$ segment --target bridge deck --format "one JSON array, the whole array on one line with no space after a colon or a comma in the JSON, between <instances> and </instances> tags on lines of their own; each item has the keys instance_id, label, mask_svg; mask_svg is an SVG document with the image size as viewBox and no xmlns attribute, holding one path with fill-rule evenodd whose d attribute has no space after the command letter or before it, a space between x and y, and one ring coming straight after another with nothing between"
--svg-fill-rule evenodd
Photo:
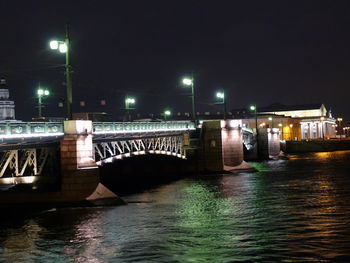
<instances>
[{"instance_id":1,"label":"bridge deck","mask_svg":"<svg viewBox=\"0 0 350 263\"><path fill-rule=\"evenodd\" d=\"M10 121L0 122L0 150L8 149L21 148L25 147L59 142L64 136L64 122L32 122ZM124 138L152 136L159 134L176 134L195 129L194 123L187 121L171 121L167 122L92 122L94 140L107 140L113 138Z\"/></svg>"}]
</instances>

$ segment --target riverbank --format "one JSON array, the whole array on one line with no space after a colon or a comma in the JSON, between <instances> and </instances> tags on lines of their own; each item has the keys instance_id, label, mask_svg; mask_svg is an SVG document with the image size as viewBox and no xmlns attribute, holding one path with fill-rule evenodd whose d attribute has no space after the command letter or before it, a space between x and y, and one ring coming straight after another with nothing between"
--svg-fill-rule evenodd
<instances>
[{"instance_id":1,"label":"riverbank","mask_svg":"<svg viewBox=\"0 0 350 263\"><path fill-rule=\"evenodd\" d=\"M298 153L319 152L326 152L331 151L346 150L350 150L350 140L316 140L314 141L286 141L284 145L282 143L282 149L285 153L289 154L290 153Z\"/></svg>"}]
</instances>

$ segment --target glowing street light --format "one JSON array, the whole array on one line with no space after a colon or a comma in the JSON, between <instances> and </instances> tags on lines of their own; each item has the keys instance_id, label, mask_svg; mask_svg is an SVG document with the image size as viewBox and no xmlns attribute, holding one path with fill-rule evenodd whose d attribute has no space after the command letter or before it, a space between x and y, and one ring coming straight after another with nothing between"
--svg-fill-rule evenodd
<instances>
[{"instance_id":1,"label":"glowing street light","mask_svg":"<svg viewBox=\"0 0 350 263\"><path fill-rule=\"evenodd\" d=\"M37 90L38 100L38 117L42 117L42 108L45 106L42 103L42 97L47 96L49 96L50 92L46 89L42 89L39 85L39 89Z\"/></svg>"},{"instance_id":2,"label":"glowing street light","mask_svg":"<svg viewBox=\"0 0 350 263\"><path fill-rule=\"evenodd\" d=\"M171 116L171 111L169 110L165 110L163 114L164 116L164 120L168 120L166 119Z\"/></svg>"},{"instance_id":3,"label":"glowing street light","mask_svg":"<svg viewBox=\"0 0 350 263\"><path fill-rule=\"evenodd\" d=\"M343 118L337 118L337 120L339 124L339 129L338 127L339 133L342 133L342 124Z\"/></svg>"},{"instance_id":4,"label":"glowing street light","mask_svg":"<svg viewBox=\"0 0 350 263\"><path fill-rule=\"evenodd\" d=\"M279 122L281 123L278 123L279 130L281 130L281 134L282 140L284 140L283 127L283 122Z\"/></svg>"},{"instance_id":5,"label":"glowing street light","mask_svg":"<svg viewBox=\"0 0 350 263\"><path fill-rule=\"evenodd\" d=\"M256 146L258 155L258 157L260 153L259 152L259 135L258 128L257 113L257 106L255 105L250 105L249 109L254 112L255 117L255 121L256 135L256 142L257 148Z\"/></svg>"},{"instance_id":6,"label":"glowing street light","mask_svg":"<svg viewBox=\"0 0 350 263\"><path fill-rule=\"evenodd\" d=\"M268 120L271 121L271 127L274 128L274 118L272 117L268 117Z\"/></svg>"},{"instance_id":7,"label":"glowing street light","mask_svg":"<svg viewBox=\"0 0 350 263\"><path fill-rule=\"evenodd\" d=\"M251 105L249 108L250 110L254 112L255 118L255 124L256 132L258 135L258 129L257 114L257 109L256 105Z\"/></svg>"},{"instance_id":8,"label":"glowing street light","mask_svg":"<svg viewBox=\"0 0 350 263\"><path fill-rule=\"evenodd\" d=\"M184 79L182 81L183 85L192 87L191 88L192 107L192 118L195 123L196 126L197 122L196 120L195 103L195 96L194 83L194 79L192 75L192 78L187 78L189 77L183 78Z\"/></svg>"},{"instance_id":9,"label":"glowing street light","mask_svg":"<svg viewBox=\"0 0 350 263\"><path fill-rule=\"evenodd\" d=\"M51 49L56 50L59 48L59 41L55 40L51 40L49 44Z\"/></svg>"},{"instance_id":10,"label":"glowing street light","mask_svg":"<svg viewBox=\"0 0 350 263\"><path fill-rule=\"evenodd\" d=\"M222 99L221 100L220 104L223 104L224 110L224 120L226 120L226 99L225 92L223 91L219 92L218 93L217 91L216 96L218 99Z\"/></svg>"},{"instance_id":11,"label":"glowing street light","mask_svg":"<svg viewBox=\"0 0 350 263\"><path fill-rule=\"evenodd\" d=\"M50 41L49 45L52 50L58 50L61 54L65 53L66 55L65 71L66 81L66 94L67 98L66 102L67 110L67 114L69 119L72 119L72 80L71 75L72 69L71 71L70 56L70 41L69 30L69 26L70 25L66 24L66 36L64 41L54 40Z\"/></svg>"},{"instance_id":12,"label":"glowing street light","mask_svg":"<svg viewBox=\"0 0 350 263\"><path fill-rule=\"evenodd\" d=\"M193 84L193 80L188 78L184 78L183 80L183 84L187 86L189 86Z\"/></svg>"},{"instance_id":13,"label":"glowing street light","mask_svg":"<svg viewBox=\"0 0 350 263\"><path fill-rule=\"evenodd\" d=\"M131 106L129 105L131 105L135 104L136 100L135 99L131 97L127 97L125 100L125 108L128 109L133 109L129 107Z\"/></svg>"},{"instance_id":14,"label":"glowing street light","mask_svg":"<svg viewBox=\"0 0 350 263\"><path fill-rule=\"evenodd\" d=\"M126 95L125 102L126 118L127 121L131 121L130 110L132 110L136 108L131 108L130 106L135 104L136 102L135 98L127 96Z\"/></svg>"}]
</instances>

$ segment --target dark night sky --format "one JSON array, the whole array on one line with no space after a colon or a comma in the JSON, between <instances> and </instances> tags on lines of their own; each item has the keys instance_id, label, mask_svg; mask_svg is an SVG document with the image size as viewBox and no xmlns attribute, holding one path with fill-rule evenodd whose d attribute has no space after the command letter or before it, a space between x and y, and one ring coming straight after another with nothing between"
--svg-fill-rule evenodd
<instances>
[{"instance_id":1,"label":"dark night sky","mask_svg":"<svg viewBox=\"0 0 350 263\"><path fill-rule=\"evenodd\" d=\"M30 1L2 0L0 12L1 31L0 58L0 73L7 78L12 98L16 103L16 119L28 120L36 114L35 103L35 90L39 82L53 91L44 114L51 116L63 116L63 110L57 107L58 98L65 96L63 68L53 66L64 63L64 56L49 50L48 41L53 38L63 38L66 20L71 24L72 51L72 63L74 68L73 89L74 111L106 111L115 117L120 111L125 92L135 95L138 101L137 107L139 112L159 112L168 106L175 112L191 112L190 99L182 94L187 90L180 85L180 78L190 72L195 74L199 111L219 111L218 106L207 105L214 100L215 89L223 88L227 90L229 108L242 108L253 102L263 107L276 102L288 104L324 103L327 108L331 107L335 117L344 117L347 124L350 117L349 97L350 83L350 4L345 1L166 1ZM78 105L82 99L88 104L84 109ZM105 108L98 103L102 99L108 100Z\"/></svg>"}]
</instances>

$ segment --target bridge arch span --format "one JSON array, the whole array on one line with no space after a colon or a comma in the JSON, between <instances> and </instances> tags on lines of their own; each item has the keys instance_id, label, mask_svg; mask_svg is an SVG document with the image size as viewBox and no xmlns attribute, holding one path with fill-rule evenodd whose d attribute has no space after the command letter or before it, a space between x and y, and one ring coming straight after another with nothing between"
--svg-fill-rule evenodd
<instances>
[{"instance_id":1,"label":"bridge arch span","mask_svg":"<svg viewBox=\"0 0 350 263\"><path fill-rule=\"evenodd\" d=\"M109 163L114 162L112 161L139 155L156 154L169 155L184 159L186 158L183 148L183 134L177 134L175 135L166 135L142 138L132 139L134 138L126 139L122 139L100 142L94 142L93 147L94 152L93 154L97 165L101 165L105 163Z\"/></svg>"}]
</instances>

